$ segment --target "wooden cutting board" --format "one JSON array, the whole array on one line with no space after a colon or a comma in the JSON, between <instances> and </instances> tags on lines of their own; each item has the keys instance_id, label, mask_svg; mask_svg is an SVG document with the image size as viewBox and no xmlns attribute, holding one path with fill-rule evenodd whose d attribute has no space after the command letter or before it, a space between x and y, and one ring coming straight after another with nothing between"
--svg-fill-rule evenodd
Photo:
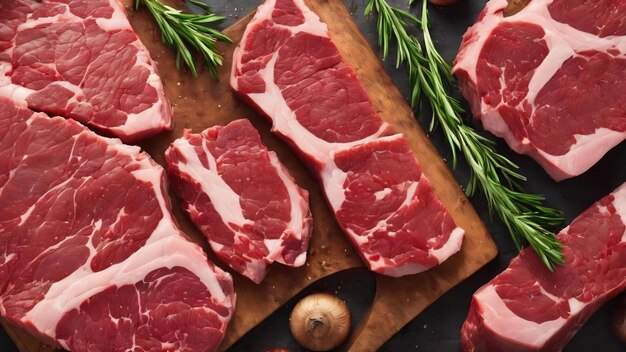
<instances>
[{"instance_id":1,"label":"wooden cutting board","mask_svg":"<svg viewBox=\"0 0 626 352\"><path fill-rule=\"evenodd\" d=\"M157 63L167 95L173 106L175 118L174 131L151 138L140 145L160 164L165 165L163 154L169 143L182 135L183 128L191 128L195 133L215 124L224 124L243 117L249 118L258 129L266 145L276 152L300 185L309 191L314 223L314 230L305 266L295 269L275 264L261 285L257 285L237 274L233 274L238 297L237 308L222 345L223 351L300 291L315 281L339 271L363 266L358 256L343 235L327 206L318 183L286 145L270 134L270 124L251 109L235 98L228 85L228 80L234 46L221 45L225 60L218 82L212 79L208 71L201 69L197 78L175 68L175 55L161 43L160 32L146 10L135 11L131 9L132 0L121 0L127 7L131 23ZM355 330L350 339L350 351L374 351L445 292L462 281L496 256L497 250L483 223L476 213L449 169L416 121L411 109L382 66L380 58L372 49L357 27L341 0L307 0L308 5L328 24L331 36L347 62L354 68L383 119L407 136L411 146L438 195L458 225L467 231L461 251L442 265L425 273L399 278L376 276L377 290L371 311ZM5 324L6 330L22 352L53 351L29 334ZM200 234L180 209L178 199L172 194L173 208L183 230L202 245L213 260L213 255ZM225 31L236 43L240 40L247 24L252 19L251 14Z\"/></svg>"}]
</instances>

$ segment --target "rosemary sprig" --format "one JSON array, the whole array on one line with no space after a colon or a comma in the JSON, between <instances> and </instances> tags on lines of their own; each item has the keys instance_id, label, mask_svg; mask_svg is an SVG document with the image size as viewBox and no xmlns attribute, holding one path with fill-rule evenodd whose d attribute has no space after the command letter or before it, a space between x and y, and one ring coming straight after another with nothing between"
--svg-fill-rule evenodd
<instances>
[{"instance_id":1,"label":"rosemary sprig","mask_svg":"<svg viewBox=\"0 0 626 352\"><path fill-rule=\"evenodd\" d=\"M190 51L189 46L201 53L207 66L213 77L217 77L217 67L222 64L223 58L217 51L216 42L220 41L228 43L233 43L230 39L219 31L206 25L220 21L225 18L211 13L207 5L198 0L190 0L190 2L204 10L205 14L195 14L185 13L163 4L158 0L135 0L136 9L143 3L153 16L161 31L164 43L175 50L177 55L176 64L179 69L181 60L188 67L193 75L197 77L197 72L194 59Z\"/></svg>"},{"instance_id":2,"label":"rosemary sprig","mask_svg":"<svg viewBox=\"0 0 626 352\"><path fill-rule=\"evenodd\" d=\"M432 108L431 131L437 124L441 127L452 154L452 165L456 168L457 154L462 154L471 170L471 177L465 193L471 197L479 190L485 195L491 215L495 212L508 229L517 248L521 249L524 245L529 244L548 268L554 271L554 265L564 264L561 244L553 233L547 229L560 225L563 220L561 212L543 205L543 196L525 193L520 184L527 179L518 172L518 166L495 150L495 143L482 136L464 122L461 116L464 111L458 101L449 95L449 89L454 85L451 69L435 48L428 26L427 0L423 0L422 14L420 19L407 12L390 6L386 0L369 0L365 10L366 16L376 10L378 18L379 45L386 60L392 42L397 43L396 68L405 63L408 70L411 87L411 103L415 108L419 103L422 96L426 97ZM408 33L408 24L417 25L423 34L423 46L415 35ZM415 0L408 0L410 5Z\"/></svg>"}]
</instances>

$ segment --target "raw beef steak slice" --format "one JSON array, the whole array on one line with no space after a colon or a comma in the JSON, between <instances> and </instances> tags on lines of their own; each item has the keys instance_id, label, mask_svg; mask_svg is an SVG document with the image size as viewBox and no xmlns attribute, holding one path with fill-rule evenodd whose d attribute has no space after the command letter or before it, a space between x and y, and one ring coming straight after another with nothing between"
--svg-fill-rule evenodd
<instances>
[{"instance_id":1,"label":"raw beef steak slice","mask_svg":"<svg viewBox=\"0 0 626 352\"><path fill-rule=\"evenodd\" d=\"M474 294L469 314L462 330L462 343L464 351L537 351L548 352L561 351L564 346L595 311L626 288L626 183L618 189L589 208L557 235L564 247L566 265L557 267L554 273L548 271L532 250L527 249L514 259L506 270Z\"/></svg>"},{"instance_id":2,"label":"raw beef steak slice","mask_svg":"<svg viewBox=\"0 0 626 352\"><path fill-rule=\"evenodd\" d=\"M180 231L171 213L166 190L164 170L137 148L121 144L119 140L100 137L74 121L57 117L53 118L18 107L6 98L0 98L0 209L0 312L11 323L23 327L50 343L72 351L212 351L217 349L234 310L235 298L231 276L208 262L204 252Z\"/></svg>"},{"instance_id":3,"label":"raw beef steak slice","mask_svg":"<svg viewBox=\"0 0 626 352\"><path fill-rule=\"evenodd\" d=\"M626 84L626 2L619 0L533 0L516 15L504 17L507 0L490 0L476 24L465 35L454 69L464 95L470 103L474 115L481 120L485 128L496 135L504 138L512 149L536 159L554 180L561 180L582 174L595 164L607 152L626 138L626 109L623 103L623 88Z\"/></svg>"},{"instance_id":4,"label":"raw beef steak slice","mask_svg":"<svg viewBox=\"0 0 626 352\"><path fill-rule=\"evenodd\" d=\"M371 270L390 276L399 276L421 272L441 263L460 249L464 231L457 226L435 195L417 160L409 148L405 137L381 120L352 68L346 64L329 36L326 25L300 0L268 0L260 7L245 32L242 41L235 51L231 85L237 93L272 121L274 132L292 146L320 179L327 199L340 225Z\"/></svg>"},{"instance_id":5,"label":"raw beef steak slice","mask_svg":"<svg viewBox=\"0 0 626 352\"><path fill-rule=\"evenodd\" d=\"M207 129L200 134L195 134L185 131L184 137L173 142L166 152L169 173L174 189L182 199L184 209L207 238L212 248L219 258L238 272L257 283L263 280L272 262L277 261L283 264L296 267L305 263L312 221L307 192L299 187L275 154L263 145L258 133L248 120L235 120L224 127L218 126Z\"/></svg>"},{"instance_id":6,"label":"raw beef steak slice","mask_svg":"<svg viewBox=\"0 0 626 352\"><path fill-rule=\"evenodd\" d=\"M164 95L162 82L158 76L156 67L147 50L132 29L118 0L1 0L0 5L0 97L10 97L17 105L27 107L33 110L74 119L105 135L117 137L126 142L134 142L140 139L169 129L171 122L171 108Z\"/></svg>"}]
</instances>

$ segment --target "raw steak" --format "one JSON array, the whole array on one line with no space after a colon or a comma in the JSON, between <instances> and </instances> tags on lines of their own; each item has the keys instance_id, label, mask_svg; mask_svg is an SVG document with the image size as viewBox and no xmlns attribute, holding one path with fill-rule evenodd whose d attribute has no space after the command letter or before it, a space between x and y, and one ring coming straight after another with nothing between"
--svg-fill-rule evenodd
<instances>
[{"instance_id":1,"label":"raw steak","mask_svg":"<svg viewBox=\"0 0 626 352\"><path fill-rule=\"evenodd\" d=\"M121 144L119 140L100 137L74 121L58 117L52 118L16 106L8 99L0 97L0 234L0 312L9 322L27 329L49 343L74 351L214 351L220 343L234 308L235 298L231 276L211 264L200 247L187 239L177 226L170 210L163 169L137 148Z\"/></svg>"},{"instance_id":2,"label":"raw steak","mask_svg":"<svg viewBox=\"0 0 626 352\"><path fill-rule=\"evenodd\" d=\"M626 288L626 183L611 194L596 203L578 217L557 236L564 246L566 265L557 267L554 273L549 272L533 251L527 248L514 260L506 270L475 293L468 317L462 329L462 343L464 351L536 351L549 352L560 351L575 333L598 308L621 292Z\"/></svg>"},{"instance_id":3,"label":"raw steak","mask_svg":"<svg viewBox=\"0 0 626 352\"><path fill-rule=\"evenodd\" d=\"M464 95L470 103L474 115L481 120L484 127L496 135L504 138L512 149L536 159L554 180L561 180L582 174L596 163L607 152L626 138L626 109L623 103L623 88L626 84L626 2L622 0L531 0L528 6L513 16L504 17L507 0L491 0L476 23L465 35L454 69Z\"/></svg>"},{"instance_id":4,"label":"raw steak","mask_svg":"<svg viewBox=\"0 0 626 352\"><path fill-rule=\"evenodd\" d=\"M115 0L1 0L0 5L0 97L10 97L17 105L27 107L33 110L74 119L103 134L120 138L126 142L134 142L140 139L169 129L171 122L171 109L164 96L163 87L154 63L127 20L123 7Z\"/></svg>"},{"instance_id":5,"label":"raw steak","mask_svg":"<svg viewBox=\"0 0 626 352\"><path fill-rule=\"evenodd\" d=\"M295 149L321 181L328 202L342 228L371 270L390 276L399 276L421 272L442 262L460 249L464 231L457 226L435 195L417 160L409 148L406 138L381 120L352 68L345 63L330 38L325 24L299 0L269 0L260 6L254 18L248 26L241 43L235 51L231 85L237 93L273 122L273 131Z\"/></svg>"},{"instance_id":6,"label":"raw steak","mask_svg":"<svg viewBox=\"0 0 626 352\"><path fill-rule=\"evenodd\" d=\"M185 131L184 137L176 140L166 152L169 173L174 189L182 199L184 209L207 238L216 255L235 270L257 283L263 280L272 262L277 261L283 264L296 267L304 264L311 231L312 220L308 202L308 192L298 187L274 152L269 152L262 142L258 133L248 120L236 120L225 126L217 126L207 129L200 134L195 134Z\"/></svg>"}]
</instances>

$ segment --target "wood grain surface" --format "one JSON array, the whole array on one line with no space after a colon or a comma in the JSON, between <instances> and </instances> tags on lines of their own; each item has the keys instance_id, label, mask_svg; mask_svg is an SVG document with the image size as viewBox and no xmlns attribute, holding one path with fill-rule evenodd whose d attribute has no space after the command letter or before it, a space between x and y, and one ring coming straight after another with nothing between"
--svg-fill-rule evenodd
<instances>
[{"instance_id":1,"label":"wood grain surface","mask_svg":"<svg viewBox=\"0 0 626 352\"><path fill-rule=\"evenodd\" d=\"M270 149L275 151L294 176L298 184L309 191L314 223L314 230L305 266L295 269L274 264L262 284L257 285L238 274L233 274L238 299L237 307L222 346L223 351L304 288L319 279L342 270L364 266L338 227L326 204L320 187L314 178L285 144L270 134L270 124L251 109L235 98L228 85L228 80L234 46L220 45L225 58L219 81L213 80L207 70L201 69L196 79L185 70L177 70L173 53L162 44L160 34L154 22L144 9L137 11L130 9L132 0L122 0L127 9L131 23L156 62L168 97L174 109L174 128L172 132L162 134L139 144L159 163L165 166L163 154L169 143L182 135L183 128L198 132L212 125L223 124L244 117L248 118L259 131L263 140ZM376 275L377 289L373 305L367 316L350 337L350 351L374 351L441 295L476 271L496 256L497 250L484 225L465 196L449 169L416 121L410 108L383 68L380 60L359 30L341 0L308 0L308 4L329 27L330 34L345 59L355 69L381 117L407 136L410 144L439 197L458 225L467 231L461 251L440 266L425 273L398 278L392 278ZM24 331L2 323L21 352L54 351ZM201 235L181 210L176 196L171 193L174 212L183 230L204 247L211 259L215 259ZM252 14L225 31L235 42L239 41Z\"/></svg>"}]
</instances>

